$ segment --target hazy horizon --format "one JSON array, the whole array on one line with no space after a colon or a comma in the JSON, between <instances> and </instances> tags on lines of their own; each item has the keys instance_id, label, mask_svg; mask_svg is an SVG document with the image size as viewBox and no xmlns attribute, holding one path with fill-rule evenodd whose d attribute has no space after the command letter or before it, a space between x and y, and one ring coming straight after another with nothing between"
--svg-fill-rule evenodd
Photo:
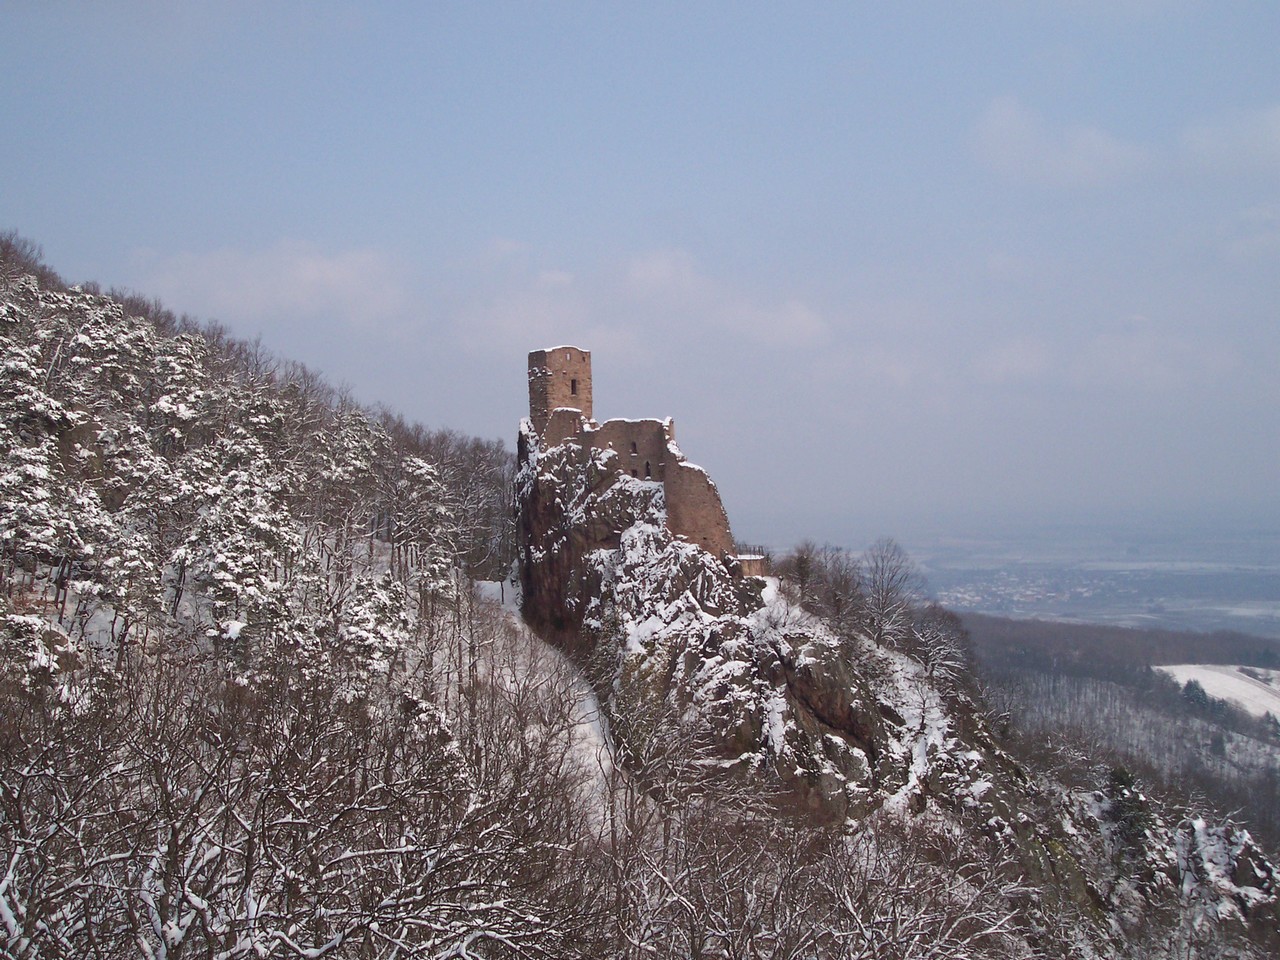
<instances>
[{"instance_id":1,"label":"hazy horizon","mask_svg":"<svg viewBox=\"0 0 1280 960\"><path fill-rule=\"evenodd\" d=\"M512 442L525 407L527 351L564 342L593 350L597 416L674 416L681 448L716 478L738 537L781 547L805 538L857 548L881 533L904 541L1047 528L1280 530L1280 97L1280 6L1167 0L1044 2L954 6L617 5L196 4L10 5L0 12L1 117L9 134L0 162L0 226L35 240L66 279L128 287L305 363L413 420Z\"/></svg>"}]
</instances>

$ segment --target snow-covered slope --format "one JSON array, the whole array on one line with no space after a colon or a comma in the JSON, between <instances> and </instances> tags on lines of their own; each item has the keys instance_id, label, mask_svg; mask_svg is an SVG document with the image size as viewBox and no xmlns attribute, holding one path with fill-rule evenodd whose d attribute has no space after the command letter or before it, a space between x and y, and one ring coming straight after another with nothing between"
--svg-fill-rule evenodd
<instances>
[{"instance_id":1,"label":"snow-covered slope","mask_svg":"<svg viewBox=\"0 0 1280 960\"><path fill-rule=\"evenodd\" d=\"M162 331L104 296L42 287L0 265L0 944L0 954L14 958L492 956L497 951L566 956L591 940L596 918L587 898L572 803L581 776L568 760L579 718L566 704L574 685L553 669L531 669L539 650L474 599L457 569L478 531L461 529L460 489L443 479L452 463L434 462L308 373L212 333Z\"/></svg>"},{"instance_id":2,"label":"snow-covered slope","mask_svg":"<svg viewBox=\"0 0 1280 960\"><path fill-rule=\"evenodd\" d=\"M1032 887L1019 915L1027 931L1049 924L1052 910L1078 916L1076 934L1104 954L1127 941L1155 903L1182 902L1193 916L1274 923L1278 876L1247 834L1227 826L1166 817L1123 776L1103 790L1071 790L1021 768L995 743L980 708L962 684L934 674L926 662L857 630L838 637L824 622L786 601L774 582L740 578L725 563L667 531L660 487L622 475L595 452L570 440L544 449L527 422L522 426L517 492L525 618L584 667L595 686L624 761L642 767L659 737L674 738L680 749L706 751L706 763L761 784L781 784L783 809L803 808L820 820L837 820L856 833L869 823L914 824L932 835L965 835L995 845Z\"/></svg>"},{"instance_id":3,"label":"snow-covered slope","mask_svg":"<svg viewBox=\"0 0 1280 960\"><path fill-rule=\"evenodd\" d=\"M475 591L463 570L502 564L503 458L369 414L310 374L218 332L140 321L103 296L46 288L3 269L0 280L0 953L17 957L552 957L985 958L1173 956L1236 955L1274 916L1275 872L1239 830L1167 812L1125 779L1069 790L1010 761L990 734L980 707L946 659L900 645L893 630L835 630L783 598L775 583L745 578L665 529L660 486L621 477L579 449L527 450L521 482L524 613L569 656L554 655L485 596L511 604L506 587Z\"/></svg>"}]
</instances>

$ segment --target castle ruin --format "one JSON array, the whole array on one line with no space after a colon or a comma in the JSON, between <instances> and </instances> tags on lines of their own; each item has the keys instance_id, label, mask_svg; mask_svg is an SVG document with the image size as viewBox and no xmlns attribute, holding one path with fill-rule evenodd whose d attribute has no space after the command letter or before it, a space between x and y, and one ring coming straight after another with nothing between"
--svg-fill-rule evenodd
<instances>
[{"instance_id":1,"label":"castle ruin","mask_svg":"<svg viewBox=\"0 0 1280 960\"><path fill-rule=\"evenodd\" d=\"M673 419L612 419L599 424L593 417L591 353L574 346L560 346L531 352L528 357L530 421L544 449L572 439L586 447L611 453L606 459L621 476L663 485L668 528L673 535L697 544L745 576L765 574L763 557L738 557L726 512L714 483L704 469L687 461L675 443Z\"/></svg>"}]
</instances>

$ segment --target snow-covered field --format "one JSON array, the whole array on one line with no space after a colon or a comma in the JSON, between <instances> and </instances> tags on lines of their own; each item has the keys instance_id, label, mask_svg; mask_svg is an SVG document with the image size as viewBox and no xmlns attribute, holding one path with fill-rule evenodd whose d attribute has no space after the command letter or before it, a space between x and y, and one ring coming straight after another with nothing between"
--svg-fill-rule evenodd
<instances>
[{"instance_id":1,"label":"snow-covered field","mask_svg":"<svg viewBox=\"0 0 1280 960\"><path fill-rule=\"evenodd\" d=\"M1193 679L1199 682L1209 696L1234 702L1250 713L1259 717L1268 712L1280 718L1280 671L1230 665L1182 664L1155 667L1170 675L1181 685Z\"/></svg>"}]
</instances>

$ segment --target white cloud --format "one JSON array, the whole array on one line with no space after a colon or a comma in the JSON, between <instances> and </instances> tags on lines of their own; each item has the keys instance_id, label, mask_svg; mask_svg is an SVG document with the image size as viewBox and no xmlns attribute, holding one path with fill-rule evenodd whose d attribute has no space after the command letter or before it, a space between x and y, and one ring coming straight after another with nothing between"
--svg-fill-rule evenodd
<instances>
[{"instance_id":1,"label":"white cloud","mask_svg":"<svg viewBox=\"0 0 1280 960\"><path fill-rule=\"evenodd\" d=\"M1243 211L1228 228L1226 251L1231 256L1243 260L1259 259L1270 260L1280 254L1280 205L1260 205Z\"/></svg>"},{"instance_id":2,"label":"white cloud","mask_svg":"<svg viewBox=\"0 0 1280 960\"><path fill-rule=\"evenodd\" d=\"M821 341L826 333L827 325L820 313L795 297L778 303L759 303L728 285L701 272L687 251L665 249L634 258L628 265L626 272L626 293L641 304L683 323L713 326L756 342L775 346L806 345Z\"/></svg>"},{"instance_id":3,"label":"white cloud","mask_svg":"<svg viewBox=\"0 0 1280 960\"><path fill-rule=\"evenodd\" d=\"M991 279L1003 282L1024 280L1034 275L1039 266L1034 259L1026 255L1014 254L1003 251L996 251L988 254L985 265L987 274Z\"/></svg>"},{"instance_id":4,"label":"white cloud","mask_svg":"<svg viewBox=\"0 0 1280 960\"><path fill-rule=\"evenodd\" d=\"M1125 141L1099 128L1083 125L1055 127L1027 108L1016 97L1004 96L992 101L978 122L974 132L974 149L979 160L999 173L1020 180L1052 186L1076 186L1093 184L1115 179L1142 167L1147 162L1147 153L1142 147Z\"/></svg>"},{"instance_id":5,"label":"white cloud","mask_svg":"<svg viewBox=\"0 0 1280 960\"><path fill-rule=\"evenodd\" d=\"M808 345L822 340L828 327L817 311L798 298L763 304L700 271L691 255L682 250L664 250L637 255L621 262L575 271L538 264L527 248L511 245L468 267L467 292L452 312L464 342L473 349L486 349L489 345L515 342L529 344L575 342L597 349L625 350L630 357L648 357L664 343L700 340L710 345L714 336L729 335L768 346Z\"/></svg>"},{"instance_id":6,"label":"white cloud","mask_svg":"<svg viewBox=\"0 0 1280 960\"><path fill-rule=\"evenodd\" d=\"M1243 169L1280 170L1280 104L1265 108L1240 112L1188 128L1182 138L1185 149L1195 158L1207 164L1232 172Z\"/></svg>"},{"instance_id":7,"label":"white cloud","mask_svg":"<svg viewBox=\"0 0 1280 960\"><path fill-rule=\"evenodd\" d=\"M1169 18L1183 14L1193 9L1201 0L1055 0L1049 5L1058 7L1071 15L1099 21L1105 24L1127 24L1134 21L1156 20Z\"/></svg>"},{"instance_id":8,"label":"white cloud","mask_svg":"<svg viewBox=\"0 0 1280 960\"><path fill-rule=\"evenodd\" d=\"M698 276L692 256L681 249L651 252L634 258L627 264L627 283L633 292L644 297L686 297L695 292L704 281Z\"/></svg>"},{"instance_id":9,"label":"white cloud","mask_svg":"<svg viewBox=\"0 0 1280 960\"><path fill-rule=\"evenodd\" d=\"M468 347L482 349L492 344L528 343L534 346L545 343L576 342L591 325L592 312L571 281L548 284L540 276L532 276L524 283L508 286L497 286L479 299L463 306L455 316L463 341Z\"/></svg>"},{"instance_id":10,"label":"white cloud","mask_svg":"<svg viewBox=\"0 0 1280 960\"><path fill-rule=\"evenodd\" d=\"M1049 353L1044 344L1033 340L1018 339L995 345L977 358L974 364L975 375L981 380L993 384L1019 383L1040 380L1050 371Z\"/></svg>"},{"instance_id":11,"label":"white cloud","mask_svg":"<svg viewBox=\"0 0 1280 960\"><path fill-rule=\"evenodd\" d=\"M145 250L135 255L143 277L139 286L182 311L253 327L262 327L266 321L305 321L320 317L363 328L398 323L408 311L410 298L399 269L390 257L376 250L362 249L325 253L307 244L283 242L260 252L232 249L162 256Z\"/></svg>"},{"instance_id":12,"label":"white cloud","mask_svg":"<svg viewBox=\"0 0 1280 960\"><path fill-rule=\"evenodd\" d=\"M1229 379L1241 366L1238 354L1227 345L1200 341L1163 329L1145 317L1135 316L1111 330L1102 331L1081 345L1072 366L1071 377L1077 385L1089 389L1101 389L1151 393L1187 395L1189 389Z\"/></svg>"},{"instance_id":13,"label":"white cloud","mask_svg":"<svg viewBox=\"0 0 1280 960\"><path fill-rule=\"evenodd\" d=\"M549 290L565 289L573 286L574 275L564 270L545 270L538 275L536 284L539 289Z\"/></svg>"},{"instance_id":14,"label":"white cloud","mask_svg":"<svg viewBox=\"0 0 1280 960\"><path fill-rule=\"evenodd\" d=\"M819 385L819 394L847 401L836 405L842 414L860 417L873 411L879 414L887 403L900 410L904 401L911 406L927 405L939 391L949 389L947 366L936 354L916 343L891 342L885 343L859 342L856 347L845 345L814 354L807 373L798 376L797 381L811 376Z\"/></svg>"},{"instance_id":15,"label":"white cloud","mask_svg":"<svg viewBox=\"0 0 1280 960\"><path fill-rule=\"evenodd\" d=\"M616 304L612 304L608 287L596 276L538 264L536 253L528 244L504 240L495 242L483 256L457 265L452 275L442 280L442 287L452 290L445 313L450 317L460 344L472 354L498 355L520 350L561 343L575 343L594 351L623 353L642 358L649 354L640 332L616 321Z\"/></svg>"},{"instance_id":16,"label":"white cloud","mask_svg":"<svg viewBox=\"0 0 1280 960\"><path fill-rule=\"evenodd\" d=\"M920 358L910 356L903 351L874 346L869 346L859 357L860 374L866 386L876 389L883 387L905 390L917 387L922 377L922 363Z\"/></svg>"}]
</instances>

